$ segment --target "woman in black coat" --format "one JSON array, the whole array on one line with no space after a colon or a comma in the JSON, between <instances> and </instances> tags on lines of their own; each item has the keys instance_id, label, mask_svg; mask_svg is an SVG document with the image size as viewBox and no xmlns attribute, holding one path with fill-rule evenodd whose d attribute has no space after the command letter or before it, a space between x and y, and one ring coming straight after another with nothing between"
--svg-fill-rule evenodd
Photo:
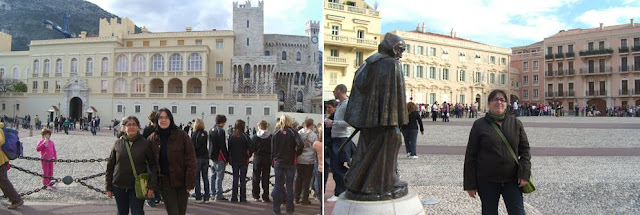
<instances>
[{"instance_id":1,"label":"woman in black coat","mask_svg":"<svg viewBox=\"0 0 640 215\"><path fill-rule=\"evenodd\" d=\"M232 195L231 202L238 202L238 191L240 191L240 202L246 202L246 178L249 160L250 156L252 152L250 151L251 141L247 134L244 132L245 128L245 122L242 120L237 120L234 127L232 134L229 138L228 142L230 162L233 170Z\"/></svg>"},{"instance_id":2,"label":"woman in black coat","mask_svg":"<svg viewBox=\"0 0 640 215\"><path fill-rule=\"evenodd\" d=\"M506 93L501 90L495 90L490 93L488 100L489 111L486 116L475 121L470 132L465 158L463 187L470 197L475 198L476 192L480 197L482 204L482 214L497 214L498 202L501 194L509 214L524 214L523 198L521 188L528 183L531 175L531 167L529 145L522 123L515 117L506 113L507 101ZM493 125L494 123L504 135L514 153L518 158L518 164Z\"/></svg>"}]
</instances>

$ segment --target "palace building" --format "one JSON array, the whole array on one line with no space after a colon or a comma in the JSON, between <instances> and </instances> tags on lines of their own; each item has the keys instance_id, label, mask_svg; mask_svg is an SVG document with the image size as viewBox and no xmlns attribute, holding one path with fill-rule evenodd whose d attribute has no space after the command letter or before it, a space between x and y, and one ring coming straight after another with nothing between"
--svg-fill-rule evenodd
<instances>
[{"instance_id":1,"label":"palace building","mask_svg":"<svg viewBox=\"0 0 640 215\"><path fill-rule=\"evenodd\" d=\"M306 22L306 36L264 34L264 5L261 0L255 7L248 0L245 4L233 3L233 30L194 31L189 26L182 32L149 32L144 26L141 33L134 33L134 23L128 19L100 19L99 36L89 36L83 31L78 38L42 40L31 41L29 51L11 52L4 48L6 43L11 44L11 36L0 34L0 74L4 82L23 81L28 89L25 93L8 92L0 93L0 114L9 116L40 115L42 120L46 123L45 114L50 120L58 114L72 118L98 116L104 119L118 119L131 114L145 120L149 111L165 107L169 108L180 123L196 118L205 118L207 123L211 123L217 113L227 115L229 121L244 119L251 126L261 119L274 119L277 112L292 112L321 113L322 102L315 98L320 93L314 86L318 78L320 61L318 42L319 25L317 21Z\"/></svg>"}]
</instances>

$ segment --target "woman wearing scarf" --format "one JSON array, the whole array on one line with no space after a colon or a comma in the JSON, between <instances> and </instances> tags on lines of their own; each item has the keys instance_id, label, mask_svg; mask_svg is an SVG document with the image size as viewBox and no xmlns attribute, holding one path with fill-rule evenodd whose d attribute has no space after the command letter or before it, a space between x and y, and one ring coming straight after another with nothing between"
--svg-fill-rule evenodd
<instances>
[{"instance_id":1,"label":"woman wearing scarf","mask_svg":"<svg viewBox=\"0 0 640 215\"><path fill-rule=\"evenodd\" d=\"M137 199L135 188L135 178L127 148L125 144L129 145L131 156L136 169L136 173L140 174L147 172L147 165L152 171L150 179L147 185L148 191L146 196L154 196L153 190L157 183L157 172L152 170L157 170L156 160L150 143L139 134L139 120L133 116L129 116L122 120L122 124L124 128L125 134L116 141L111 151L107 165L106 176L106 186L107 196L111 198L115 196L118 214L128 214L130 210L132 215L144 214L143 208L144 200Z\"/></svg>"},{"instance_id":2,"label":"woman wearing scarf","mask_svg":"<svg viewBox=\"0 0 640 215\"><path fill-rule=\"evenodd\" d=\"M501 90L494 90L489 95L488 101L489 111L486 116L475 121L471 130L465 156L463 185L469 196L475 198L476 192L480 197L482 204L482 214L498 214L498 202L501 194L509 214L524 214L523 198L521 188L528 183L531 173L529 143L521 121L505 112L508 103L505 92ZM496 124L505 137L518 159L518 165L499 134L491 123Z\"/></svg>"},{"instance_id":3,"label":"woman wearing scarf","mask_svg":"<svg viewBox=\"0 0 640 215\"><path fill-rule=\"evenodd\" d=\"M151 143L160 167L160 186L167 214L172 215L180 214L183 215L186 213L187 203L190 191L195 188L196 178L196 156L194 147L189 136L176 125L170 110L164 108L159 110L155 120L156 128L155 132L147 138Z\"/></svg>"}]
</instances>

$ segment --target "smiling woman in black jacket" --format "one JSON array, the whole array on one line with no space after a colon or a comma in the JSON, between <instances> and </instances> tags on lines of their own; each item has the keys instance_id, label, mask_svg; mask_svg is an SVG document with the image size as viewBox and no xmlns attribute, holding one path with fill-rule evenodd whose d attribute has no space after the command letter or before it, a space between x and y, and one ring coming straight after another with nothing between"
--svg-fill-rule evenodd
<instances>
[{"instance_id":1,"label":"smiling woman in black jacket","mask_svg":"<svg viewBox=\"0 0 640 215\"><path fill-rule=\"evenodd\" d=\"M527 184L531 174L529 143L521 121L511 115L507 114L505 110L508 103L505 92L501 90L493 90L489 96L489 112L486 116L475 121L470 133L465 158L463 187L473 199L478 192L482 203L482 214L498 214L497 206L501 194L509 214L524 214L524 210L522 192L520 188ZM513 151L518 158L519 166L516 162L498 133L491 123L496 123L507 140Z\"/></svg>"}]
</instances>

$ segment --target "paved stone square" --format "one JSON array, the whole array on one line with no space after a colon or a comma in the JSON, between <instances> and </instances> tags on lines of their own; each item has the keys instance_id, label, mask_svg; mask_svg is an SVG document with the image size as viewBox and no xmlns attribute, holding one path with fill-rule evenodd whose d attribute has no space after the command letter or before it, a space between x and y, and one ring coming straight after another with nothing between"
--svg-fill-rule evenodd
<instances>
[{"instance_id":1,"label":"paved stone square","mask_svg":"<svg viewBox=\"0 0 640 215\"><path fill-rule=\"evenodd\" d=\"M598 117L594 118L574 117L520 117L525 127L532 150L532 165L533 179L537 189L534 193L524 195L526 214L640 214L640 169L640 153L636 153L640 147L640 118L610 118ZM401 177L409 182L411 192L417 192L421 199L437 199L440 203L424 206L426 214L480 214L480 200L470 198L462 188L464 153L470 130L475 119L460 119L452 118L451 123L435 122L425 118L425 135L418 135L418 159L407 159L404 145L400 147L399 160L399 169ZM609 150L614 150L607 156L575 156L575 151L588 150L586 154ZM327 188L327 196L333 195L334 181L330 176ZM330 214L335 203L326 203L325 214ZM631 151L632 156L616 156L616 152ZM429 152L434 147L449 149L442 152ZM558 153L548 156L544 149L552 149ZM500 203L500 214L507 214L504 205Z\"/></svg>"}]
</instances>

